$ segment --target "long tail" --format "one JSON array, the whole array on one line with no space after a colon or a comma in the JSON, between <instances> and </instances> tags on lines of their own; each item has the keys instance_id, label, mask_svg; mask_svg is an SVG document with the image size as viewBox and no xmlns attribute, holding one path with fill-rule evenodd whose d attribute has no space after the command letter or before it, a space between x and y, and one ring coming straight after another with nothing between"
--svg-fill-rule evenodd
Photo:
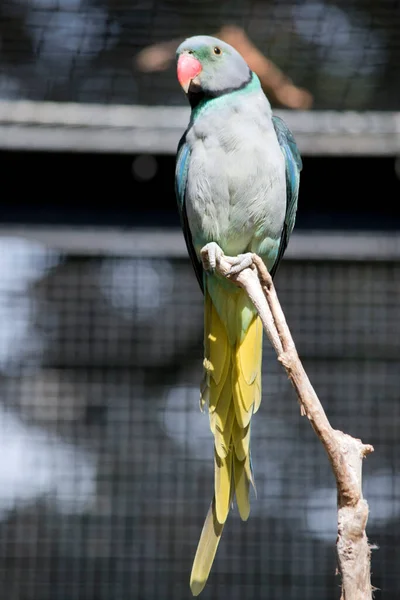
<instances>
[{"instance_id":1,"label":"long tail","mask_svg":"<svg viewBox=\"0 0 400 600\"><path fill-rule=\"evenodd\" d=\"M250 511L249 493L251 482L254 486L250 454L250 421L253 413L259 409L261 398L262 325L245 293L231 284L226 285L213 277L206 277L205 294L205 355L204 364L205 374L201 392L201 407L208 403L211 430L214 435L214 457L215 469L214 496L204 524L193 564L190 583L193 596L200 594L207 581L230 507L235 496L241 520L247 521Z\"/></svg>"}]
</instances>

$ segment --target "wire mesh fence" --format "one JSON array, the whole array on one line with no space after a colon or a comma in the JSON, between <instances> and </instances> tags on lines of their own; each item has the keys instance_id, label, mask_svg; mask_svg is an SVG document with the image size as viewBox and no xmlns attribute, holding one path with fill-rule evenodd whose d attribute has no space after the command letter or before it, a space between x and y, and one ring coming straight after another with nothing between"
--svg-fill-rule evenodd
<instances>
[{"instance_id":1,"label":"wire mesh fence","mask_svg":"<svg viewBox=\"0 0 400 600\"><path fill-rule=\"evenodd\" d=\"M292 79L294 83L311 91L316 109L399 110L400 21L398 0L350 0L274 1L240 0L219 2L188 0L146 0L138 2L119 0L3 0L0 9L0 41L1 45L0 98L86 102L158 105L183 104L183 99L175 80L170 61L158 73L146 73L137 68L135 56L147 46L161 41L178 40L201 33L214 34L226 25L233 24L243 29L258 48Z\"/></svg>"},{"instance_id":2,"label":"wire mesh fence","mask_svg":"<svg viewBox=\"0 0 400 600\"><path fill-rule=\"evenodd\" d=\"M65 234L62 249L17 236L0 238L0 531L0 594L14 600L124 600L128 597L149 600L189 598L188 580L195 548L213 490L212 438L206 416L199 412L198 395L202 361L202 299L188 259L166 254L158 257L128 252L68 252ZM397 304L400 293L400 260L382 258L378 260L285 260L275 283L301 357L333 424L375 446L375 452L364 464L364 491L370 505L369 538L381 548L373 554L372 571L377 598L398 599L400 591L400 491L399 426L400 318ZM204 598L314 600L339 598L339 579L335 576L336 492L328 461L308 423L300 417L295 395L266 341L263 366L264 392L262 406L254 421L252 446L258 498L253 498L250 520L242 524L235 508L230 515Z\"/></svg>"}]
</instances>

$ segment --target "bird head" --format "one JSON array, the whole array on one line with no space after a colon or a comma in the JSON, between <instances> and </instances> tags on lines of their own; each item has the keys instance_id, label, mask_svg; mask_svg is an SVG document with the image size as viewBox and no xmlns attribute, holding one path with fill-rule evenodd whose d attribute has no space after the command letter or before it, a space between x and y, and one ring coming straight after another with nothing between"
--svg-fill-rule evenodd
<instances>
[{"instance_id":1,"label":"bird head","mask_svg":"<svg viewBox=\"0 0 400 600\"><path fill-rule=\"evenodd\" d=\"M252 74L247 64L241 55L230 45L216 38L208 36L196 36L187 39L177 48L177 73L178 79L191 104L195 104L195 98L206 97L213 98L242 87L250 81Z\"/></svg>"}]
</instances>

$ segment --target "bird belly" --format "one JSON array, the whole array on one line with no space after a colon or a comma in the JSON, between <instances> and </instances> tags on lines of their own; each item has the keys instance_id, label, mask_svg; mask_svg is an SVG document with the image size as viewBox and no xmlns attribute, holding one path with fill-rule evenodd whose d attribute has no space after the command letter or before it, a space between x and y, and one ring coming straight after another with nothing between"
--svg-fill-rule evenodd
<instances>
[{"instance_id":1,"label":"bird belly","mask_svg":"<svg viewBox=\"0 0 400 600\"><path fill-rule=\"evenodd\" d=\"M279 241L283 225L286 207L286 186L283 157L281 153L269 155L268 150L244 147L242 151L231 154L224 152L222 148L206 148L204 144L199 144L193 148L188 176L186 200L186 209L194 246L198 255L202 247L209 242L216 242L227 255L235 256L248 251L260 252L267 256L271 250L274 254Z\"/></svg>"}]
</instances>

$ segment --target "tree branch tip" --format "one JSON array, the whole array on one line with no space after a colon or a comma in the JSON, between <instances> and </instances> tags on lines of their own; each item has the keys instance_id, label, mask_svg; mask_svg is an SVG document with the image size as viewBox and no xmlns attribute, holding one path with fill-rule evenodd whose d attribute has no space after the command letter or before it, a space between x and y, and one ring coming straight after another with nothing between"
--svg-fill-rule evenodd
<instances>
[{"instance_id":1,"label":"tree branch tip","mask_svg":"<svg viewBox=\"0 0 400 600\"><path fill-rule=\"evenodd\" d=\"M360 438L356 438L338 429L334 429L334 432L337 438L348 444L354 445L358 447L360 451L362 457L364 457L373 452L374 452L374 447L370 444L364 444Z\"/></svg>"},{"instance_id":2,"label":"tree branch tip","mask_svg":"<svg viewBox=\"0 0 400 600\"><path fill-rule=\"evenodd\" d=\"M372 551L377 550L379 550L379 546L375 543L373 544L367 544L369 545L369 549Z\"/></svg>"},{"instance_id":3,"label":"tree branch tip","mask_svg":"<svg viewBox=\"0 0 400 600\"><path fill-rule=\"evenodd\" d=\"M362 449L362 456L365 457L369 454L374 452L374 447L370 444L363 444Z\"/></svg>"}]
</instances>

